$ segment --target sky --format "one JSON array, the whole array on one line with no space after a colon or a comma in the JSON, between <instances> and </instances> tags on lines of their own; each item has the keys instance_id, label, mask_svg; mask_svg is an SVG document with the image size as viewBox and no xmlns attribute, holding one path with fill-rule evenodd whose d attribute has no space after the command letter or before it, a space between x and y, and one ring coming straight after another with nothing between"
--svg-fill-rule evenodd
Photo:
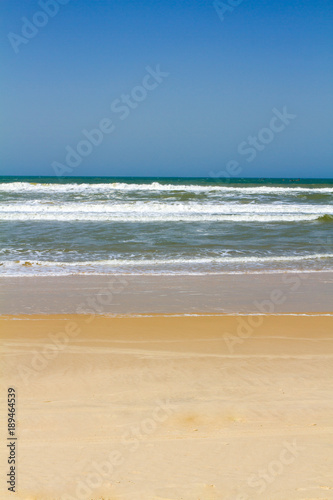
<instances>
[{"instance_id":1,"label":"sky","mask_svg":"<svg viewBox=\"0 0 333 500\"><path fill-rule=\"evenodd\" d=\"M116 176L263 177L333 177L332 160L333 72L332 67L333 1L230 0L217 2L199 0L0 0L2 48L0 54L2 73L0 85L1 127L0 175Z\"/></svg>"}]
</instances>

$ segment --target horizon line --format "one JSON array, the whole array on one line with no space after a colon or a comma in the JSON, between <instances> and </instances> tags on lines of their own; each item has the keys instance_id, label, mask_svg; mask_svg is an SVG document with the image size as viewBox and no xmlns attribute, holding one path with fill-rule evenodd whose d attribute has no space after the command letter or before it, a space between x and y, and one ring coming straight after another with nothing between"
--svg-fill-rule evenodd
<instances>
[{"instance_id":1,"label":"horizon line","mask_svg":"<svg viewBox=\"0 0 333 500\"><path fill-rule=\"evenodd\" d=\"M132 175L114 175L110 176L104 175L80 175L66 176L44 175L25 175L21 174L15 175L1 175L0 173L0 178L49 178L64 179L87 178L97 178L114 179L118 178L125 179L131 179L135 178L146 179L203 179L209 179L213 181L223 181L230 182L233 180L252 179L263 180L269 179L284 180L291 180L295 181L306 180L328 180L333 181L333 177L301 177L297 176L293 177L288 177L284 176L280 177L247 176L241 177L227 177L229 178L217 177L218 178L207 176L184 176L168 175L164 176Z\"/></svg>"}]
</instances>

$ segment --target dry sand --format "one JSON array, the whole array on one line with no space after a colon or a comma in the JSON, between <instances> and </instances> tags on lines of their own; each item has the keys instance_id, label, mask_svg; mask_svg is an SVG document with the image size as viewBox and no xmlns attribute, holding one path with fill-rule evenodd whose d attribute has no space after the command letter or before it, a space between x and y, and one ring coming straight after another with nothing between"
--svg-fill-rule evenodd
<instances>
[{"instance_id":1,"label":"dry sand","mask_svg":"<svg viewBox=\"0 0 333 500\"><path fill-rule=\"evenodd\" d=\"M0 319L2 354L1 498L33 499L186 500L263 500L333 499L333 316L308 315L252 316L185 316L109 317L74 315L4 317ZM8 472L6 442L6 400L8 387L15 387L17 396L17 493L7 493L4 476Z\"/></svg>"}]
</instances>

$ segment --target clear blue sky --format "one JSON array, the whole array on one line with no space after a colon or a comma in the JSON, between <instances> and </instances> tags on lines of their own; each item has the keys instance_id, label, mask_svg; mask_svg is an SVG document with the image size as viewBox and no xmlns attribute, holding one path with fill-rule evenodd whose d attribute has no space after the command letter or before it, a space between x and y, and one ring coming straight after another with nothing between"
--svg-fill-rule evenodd
<instances>
[{"instance_id":1,"label":"clear blue sky","mask_svg":"<svg viewBox=\"0 0 333 500\"><path fill-rule=\"evenodd\" d=\"M69 0L56 1L0 0L2 46L1 57L1 175L54 175L54 162L64 165L69 175L210 176L224 172L229 161L236 161L240 176L291 177L332 177L332 122L333 110L332 87L333 79L332 62L333 1L229 0L229 4L239 4L223 14L221 6L219 14L210 0ZM102 122L108 131L97 134L88 142L82 131L96 129ZM155 79L146 72L148 65L153 71L158 64L165 76ZM293 118L271 120L283 107ZM79 145L80 156L66 158L67 146L76 150ZM42 2L49 13L40 14ZM28 25L24 17L38 26Z\"/></svg>"}]
</instances>

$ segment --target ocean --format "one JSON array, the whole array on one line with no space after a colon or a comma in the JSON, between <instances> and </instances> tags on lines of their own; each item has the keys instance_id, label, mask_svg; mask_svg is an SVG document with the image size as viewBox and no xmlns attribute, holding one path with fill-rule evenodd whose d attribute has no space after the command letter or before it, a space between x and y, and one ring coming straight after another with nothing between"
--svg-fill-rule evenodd
<instances>
[{"instance_id":1,"label":"ocean","mask_svg":"<svg viewBox=\"0 0 333 500\"><path fill-rule=\"evenodd\" d=\"M228 180L209 178L99 178L83 177L63 178L49 177L0 177L0 220L1 230L0 273L4 276L44 276L128 274L147 275L250 273L333 271L333 180L313 179L234 179Z\"/></svg>"}]
</instances>

